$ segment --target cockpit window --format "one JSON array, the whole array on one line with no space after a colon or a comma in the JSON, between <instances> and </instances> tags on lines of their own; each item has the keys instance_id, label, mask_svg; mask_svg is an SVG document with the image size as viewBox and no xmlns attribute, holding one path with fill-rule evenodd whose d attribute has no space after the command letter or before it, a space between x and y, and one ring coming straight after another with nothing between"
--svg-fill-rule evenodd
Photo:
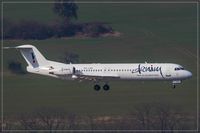
<instances>
[{"instance_id":1,"label":"cockpit window","mask_svg":"<svg viewBox=\"0 0 200 133\"><path fill-rule=\"evenodd\" d=\"M175 68L175 71L180 70L179 68Z\"/></svg>"},{"instance_id":2,"label":"cockpit window","mask_svg":"<svg viewBox=\"0 0 200 133\"><path fill-rule=\"evenodd\" d=\"M173 70L177 71L180 70L184 70L184 68L182 67L177 67Z\"/></svg>"}]
</instances>

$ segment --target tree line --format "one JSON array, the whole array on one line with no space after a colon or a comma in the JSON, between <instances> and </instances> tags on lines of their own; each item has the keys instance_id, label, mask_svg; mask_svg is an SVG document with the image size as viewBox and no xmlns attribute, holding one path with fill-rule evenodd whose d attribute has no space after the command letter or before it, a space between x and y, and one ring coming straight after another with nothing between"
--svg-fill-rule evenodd
<instances>
[{"instance_id":1,"label":"tree line","mask_svg":"<svg viewBox=\"0 0 200 133\"><path fill-rule=\"evenodd\" d=\"M78 18L77 9L78 11L78 5L73 1L75 0L55 0L55 2L53 8L54 13L61 17L59 18L61 19L54 21L56 22L51 22L47 24L42 23L37 21L29 20L24 20L19 22L15 22L7 18L3 18L3 38L6 39L33 39L40 40L50 38L71 37L75 36L94 37L98 37L106 33L112 33L113 31L112 27L107 24L108 23L100 22L92 22L82 23L75 21L72 22L72 20L77 20Z\"/></svg>"},{"instance_id":2,"label":"tree line","mask_svg":"<svg viewBox=\"0 0 200 133\"><path fill-rule=\"evenodd\" d=\"M50 132L56 132L56 130L148 130L160 130L156 132L162 133L169 132L178 132L174 130L178 130L191 130L195 128L194 124L190 116L175 110L168 105L159 103L161 104L143 104L136 106L134 110L127 115L119 116L113 117L115 116L100 116L86 115L84 116L73 113L67 113L61 109L57 109L43 108L38 110L31 114L19 115L14 119L5 118L4 123L4 129L9 130L50 130Z\"/></svg>"}]
</instances>

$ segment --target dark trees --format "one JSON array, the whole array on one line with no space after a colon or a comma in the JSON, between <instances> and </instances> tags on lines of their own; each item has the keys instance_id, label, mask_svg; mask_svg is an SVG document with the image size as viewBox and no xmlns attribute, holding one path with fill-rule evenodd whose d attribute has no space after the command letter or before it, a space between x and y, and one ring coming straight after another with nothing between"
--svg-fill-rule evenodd
<instances>
[{"instance_id":1,"label":"dark trees","mask_svg":"<svg viewBox=\"0 0 200 133\"><path fill-rule=\"evenodd\" d=\"M64 59L66 63L79 63L79 55L75 53L67 52L65 54L65 58Z\"/></svg>"},{"instance_id":2,"label":"dark trees","mask_svg":"<svg viewBox=\"0 0 200 133\"><path fill-rule=\"evenodd\" d=\"M14 23L8 20L5 20L7 23L4 24L4 39L31 39L38 40L45 39L49 38L53 36L53 31L51 27L47 25L40 23L39 23L35 21L23 21L16 23Z\"/></svg>"},{"instance_id":3,"label":"dark trees","mask_svg":"<svg viewBox=\"0 0 200 133\"><path fill-rule=\"evenodd\" d=\"M71 20L72 19L76 19L78 18L77 13L78 7L74 1L75 0L55 0L54 9L53 7L54 12L63 18L65 22L69 23Z\"/></svg>"},{"instance_id":4,"label":"dark trees","mask_svg":"<svg viewBox=\"0 0 200 133\"><path fill-rule=\"evenodd\" d=\"M10 61L8 64L8 68L12 73L19 74L25 74L26 73L23 69L21 63L16 61Z\"/></svg>"},{"instance_id":5,"label":"dark trees","mask_svg":"<svg viewBox=\"0 0 200 133\"><path fill-rule=\"evenodd\" d=\"M78 17L77 13L78 7L74 0L55 0L54 6L53 7L53 11L61 17L61 19L59 19L53 22L46 24L39 22L31 20L25 20L17 22L14 22L8 19L4 18L3 21L4 21L3 26L3 38L6 39L23 39L25 40L30 39L39 40L46 39L54 37L56 38L65 37L98 37L111 35L115 32L114 31L111 26L110 27L107 23L101 22L89 22L85 23L75 22L77 23L70 21L73 19L77 19Z\"/></svg>"}]
</instances>

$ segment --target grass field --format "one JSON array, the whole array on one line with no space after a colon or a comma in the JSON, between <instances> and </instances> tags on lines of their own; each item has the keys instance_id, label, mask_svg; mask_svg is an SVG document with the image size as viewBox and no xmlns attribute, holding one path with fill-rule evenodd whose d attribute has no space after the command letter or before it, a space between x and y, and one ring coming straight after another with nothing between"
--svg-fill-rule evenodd
<instances>
[{"instance_id":1,"label":"grass field","mask_svg":"<svg viewBox=\"0 0 200 133\"><path fill-rule=\"evenodd\" d=\"M125 63L130 62L134 63L141 62L168 62L180 64L193 73L193 77L185 81L180 85L175 90L171 89L171 83L167 82L153 82L149 81L145 82L129 81L114 81L110 82L111 88L110 92L95 92L93 89L93 84L88 82L64 81L52 78L30 74L22 75L15 75L8 71L7 66L8 61L15 60L22 62L25 67L27 65L17 50L5 50L3 59L4 75L4 85L3 89L4 93L4 115L12 115L20 113L33 112L38 109L43 107L54 108L61 108L68 112L72 112L80 114L113 115L121 115L129 113L136 106L143 103L159 103L167 104L180 111L190 115L195 122L196 118L197 90L197 46L196 42L197 38L196 31L197 27L196 16L196 4L79 4L78 21L83 22L99 21L108 23L117 31L121 33L121 37L89 38L53 39L41 40L4 40L4 46L14 46L28 43L34 45L49 59L57 61L61 61L66 51L70 51L79 54L80 58L80 63L99 63L118 62ZM23 19L36 20L46 23L57 18L51 10L52 6L51 4L16 4L4 4L4 17L8 18L14 21L19 21Z\"/></svg>"}]
</instances>

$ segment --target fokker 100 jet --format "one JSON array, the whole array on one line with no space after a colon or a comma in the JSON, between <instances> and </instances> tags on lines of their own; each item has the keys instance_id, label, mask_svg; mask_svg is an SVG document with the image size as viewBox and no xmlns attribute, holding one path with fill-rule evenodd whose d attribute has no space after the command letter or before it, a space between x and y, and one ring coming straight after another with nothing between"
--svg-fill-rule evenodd
<instances>
[{"instance_id":1,"label":"fokker 100 jet","mask_svg":"<svg viewBox=\"0 0 200 133\"><path fill-rule=\"evenodd\" d=\"M110 64L102 64L98 63L90 64L66 64L58 62L48 60L39 52L37 48L32 45L20 45L22 46L10 47L4 47L7 48L14 48L19 49L22 55L28 64L27 69L28 72L38 74L49 76L62 79L71 80L87 80L94 81L94 89L98 92L101 88L98 82L103 82L105 83L102 88L106 91L110 89L108 82L110 80L162 80L171 81L174 89L176 84L180 84L182 80L189 79L192 75L192 73L184 69L181 65L170 63L130 63L124 64L120 63Z\"/></svg>"}]
</instances>

